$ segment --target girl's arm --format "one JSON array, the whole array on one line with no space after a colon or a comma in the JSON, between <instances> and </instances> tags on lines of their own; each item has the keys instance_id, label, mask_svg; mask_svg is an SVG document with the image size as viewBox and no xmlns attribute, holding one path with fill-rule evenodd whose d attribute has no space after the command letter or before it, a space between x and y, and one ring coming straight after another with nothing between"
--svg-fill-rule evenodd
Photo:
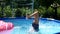
<instances>
[{"instance_id":1,"label":"girl's arm","mask_svg":"<svg viewBox=\"0 0 60 34\"><path fill-rule=\"evenodd\" d=\"M34 13L30 15L30 17L38 13L38 11L34 12Z\"/></svg>"},{"instance_id":2,"label":"girl's arm","mask_svg":"<svg viewBox=\"0 0 60 34\"><path fill-rule=\"evenodd\" d=\"M29 18L33 16L39 12L38 11L34 12L34 13L30 15L29 14L25 17Z\"/></svg>"}]
</instances>

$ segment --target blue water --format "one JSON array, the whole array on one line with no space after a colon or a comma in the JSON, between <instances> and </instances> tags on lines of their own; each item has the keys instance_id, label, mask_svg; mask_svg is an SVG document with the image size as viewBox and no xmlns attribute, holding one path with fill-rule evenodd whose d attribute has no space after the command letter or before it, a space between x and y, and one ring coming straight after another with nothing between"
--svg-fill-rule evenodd
<instances>
[{"instance_id":1,"label":"blue water","mask_svg":"<svg viewBox=\"0 0 60 34\"><path fill-rule=\"evenodd\" d=\"M14 28L12 32L10 33L13 34L54 34L60 32L60 21L54 20L41 19L39 19L39 30L40 31L36 32L29 33L29 29L30 29L32 22L33 24L33 19L27 19L29 20L23 19L4 19L4 21L8 22L12 22L14 24Z\"/></svg>"}]
</instances>

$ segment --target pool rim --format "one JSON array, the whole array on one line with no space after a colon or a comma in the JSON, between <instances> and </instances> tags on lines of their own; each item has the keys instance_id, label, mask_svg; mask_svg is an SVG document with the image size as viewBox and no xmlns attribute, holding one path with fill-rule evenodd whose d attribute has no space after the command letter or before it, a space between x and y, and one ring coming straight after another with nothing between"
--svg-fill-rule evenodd
<instances>
[{"instance_id":1,"label":"pool rim","mask_svg":"<svg viewBox=\"0 0 60 34\"><path fill-rule=\"evenodd\" d=\"M0 18L0 20L12 19L26 19L26 17L19 17L15 18ZM60 20L52 19L54 20L47 18L38 18L43 20L54 21L60 23ZM28 18L31 19L35 19L33 18Z\"/></svg>"}]
</instances>

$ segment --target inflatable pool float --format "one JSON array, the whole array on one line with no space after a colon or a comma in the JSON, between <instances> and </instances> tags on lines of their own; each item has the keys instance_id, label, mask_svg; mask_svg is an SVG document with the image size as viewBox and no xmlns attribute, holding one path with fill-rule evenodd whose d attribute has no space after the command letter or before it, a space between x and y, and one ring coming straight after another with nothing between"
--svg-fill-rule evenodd
<instances>
[{"instance_id":1,"label":"inflatable pool float","mask_svg":"<svg viewBox=\"0 0 60 34\"><path fill-rule=\"evenodd\" d=\"M0 20L0 34L11 34L12 31L14 26L11 22L5 22Z\"/></svg>"}]
</instances>

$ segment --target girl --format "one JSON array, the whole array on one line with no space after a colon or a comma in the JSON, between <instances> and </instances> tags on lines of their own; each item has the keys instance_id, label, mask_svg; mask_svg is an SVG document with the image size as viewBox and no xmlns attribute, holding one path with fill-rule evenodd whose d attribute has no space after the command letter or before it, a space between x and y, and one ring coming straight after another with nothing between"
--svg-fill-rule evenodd
<instances>
[{"instance_id":1,"label":"girl","mask_svg":"<svg viewBox=\"0 0 60 34\"><path fill-rule=\"evenodd\" d=\"M29 15L28 13L26 17L29 18L32 16L34 16L34 20L32 24L32 26L35 31L39 31L39 14L37 9L35 9L35 11L33 14Z\"/></svg>"}]
</instances>

